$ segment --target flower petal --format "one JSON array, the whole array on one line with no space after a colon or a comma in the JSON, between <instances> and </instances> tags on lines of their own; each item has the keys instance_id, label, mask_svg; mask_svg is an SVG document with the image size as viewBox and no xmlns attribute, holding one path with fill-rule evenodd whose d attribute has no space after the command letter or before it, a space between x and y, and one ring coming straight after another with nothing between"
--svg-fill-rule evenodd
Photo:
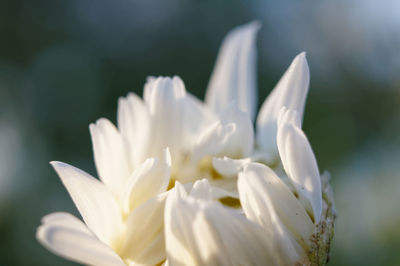
<instances>
[{"instance_id":1,"label":"flower petal","mask_svg":"<svg viewBox=\"0 0 400 266\"><path fill-rule=\"evenodd\" d=\"M305 102L308 91L310 74L304 51L296 57L269 96L264 102L261 108L257 119L256 140L261 149L268 151L277 157L278 153L276 141L277 129L277 120L281 107L285 106L290 109L296 110L299 114L299 117L302 118L304 109Z\"/></svg>"},{"instance_id":2,"label":"flower petal","mask_svg":"<svg viewBox=\"0 0 400 266\"><path fill-rule=\"evenodd\" d=\"M165 260L166 255L165 250L163 226L164 226L164 210L165 202L168 192L166 192L155 197L147 201L134 210L129 216L127 220L127 225L126 240L121 249L121 256L125 258L129 262L134 262L134 265L156 265Z\"/></svg>"},{"instance_id":3,"label":"flower petal","mask_svg":"<svg viewBox=\"0 0 400 266\"><path fill-rule=\"evenodd\" d=\"M257 22L252 22L233 29L225 38L221 47L207 90L205 100L208 105L217 113L221 113L224 107L232 102L236 102L241 110L248 113L253 120L257 106L256 75L256 34L261 25Z\"/></svg>"},{"instance_id":4,"label":"flower petal","mask_svg":"<svg viewBox=\"0 0 400 266\"><path fill-rule=\"evenodd\" d=\"M117 195L119 195L125 184L131 172L131 167L128 152L126 149L126 145L115 126L107 119L99 119L96 123L89 126L92 140L95 162L98 174L101 180Z\"/></svg>"},{"instance_id":5,"label":"flower petal","mask_svg":"<svg viewBox=\"0 0 400 266\"><path fill-rule=\"evenodd\" d=\"M182 114L182 122L184 125L182 135L181 144L182 148L186 150L190 150L193 146L197 140L199 133L208 126L215 122L217 120L215 116L208 107L194 96L189 93L188 92L183 100L183 106L184 110Z\"/></svg>"},{"instance_id":6,"label":"flower petal","mask_svg":"<svg viewBox=\"0 0 400 266\"><path fill-rule=\"evenodd\" d=\"M183 126L184 108L184 102L186 91L182 80L178 77L168 78L170 77L159 77L146 85L144 94L145 96L145 101L148 106L151 118L151 136L147 137L152 140L149 144L146 157L159 157L163 149L167 147L171 148L171 154L175 153L176 149L180 147L184 125Z\"/></svg>"},{"instance_id":7,"label":"flower petal","mask_svg":"<svg viewBox=\"0 0 400 266\"><path fill-rule=\"evenodd\" d=\"M144 160L144 154L146 147L149 133L150 129L150 119L147 107L143 102L137 95L133 93L129 93L126 98L122 97L119 99L118 108L118 127L120 131L122 136L126 139L129 144L130 149L130 153L133 165L136 165L140 163Z\"/></svg>"},{"instance_id":8,"label":"flower petal","mask_svg":"<svg viewBox=\"0 0 400 266\"><path fill-rule=\"evenodd\" d=\"M42 221L43 224L38 228L36 236L40 243L54 253L60 256L73 261L89 265L93 265L106 266L111 265L120 266L125 265L119 256L108 246L96 238L80 220L68 213L54 213L44 217Z\"/></svg>"},{"instance_id":9,"label":"flower petal","mask_svg":"<svg viewBox=\"0 0 400 266\"><path fill-rule=\"evenodd\" d=\"M285 170L288 176L295 186L301 201L309 213L317 224L320 220L322 209L322 197L320 176L315 156L308 140L296 121L299 121L297 112L283 109L278 122L278 133L277 140L280 156Z\"/></svg>"},{"instance_id":10,"label":"flower petal","mask_svg":"<svg viewBox=\"0 0 400 266\"><path fill-rule=\"evenodd\" d=\"M230 157L239 158L248 157L251 153L254 147L254 130L253 125L250 119L248 114L240 110L233 104L226 107L220 116L221 122L223 125L231 123L236 125L236 129L228 138L221 153Z\"/></svg>"},{"instance_id":11,"label":"flower petal","mask_svg":"<svg viewBox=\"0 0 400 266\"><path fill-rule=\"evenodd\" d=\"M122 198L124 212L128 213L135 209L139 205L160 193L164 192L169 184L171 167L171 156L168 149L164 149L162 157L161 159L153 158L148 159L136 168L129 180L124 194Z\"/></svg>"},{"instance_id":12,"label":"flower petal","mask_svg":"<svg viewBox=\"0 0 400 266\"><path fill-rule=\"evenodd\" d=\"M192 189L190 193L190 196L194 198L203 200L210 201L213 199L213 192L214 192L207 179L203 179L201 180L197 180L193 185Z\"/></svg>"},{"instance_id":13,"label":"flower petal","mask_svg":"<svg viewBox=\"0 0 400 266\"><path fill-rule=\"evenodd\" d=\"M111 246L120 233L123 229L121 213L119 206L112 193L106 186L88 174L81 170L67 164L60 162L50 162L58 174L87 225L101 241Z\"/></svg>"},{"instance_id":14,"label":"flower petal","mask_svg":"<svg viewBox=\"0 0 400 266\"><path fill-rule=\"evenodd\" d=\"M240 195L240 200L246 217L260 225L266 230L270 232L271 236L270 237L277 249L277 255L280 259L282 265L293 265L302 264L306 258L305 251L295 239L291 233L280 220L274 208L272 201L268 196L262 195L262 191L256 191L257 188L254 188L255 183L243 181L248 178L243 173L239 173L239 178L238 187Z\"/></svg>"},{"instance_id":15,"label":"flower petal","mask_svg":"<svg viewBox=\"0 0 400 266\"><path fill-rule=\"evenodd\" d=\"M267 227L272 225L265 222L270 220L276 213L278 219L271 221L275 223L283 223L285 226L303 247L308 248L310 239L315 227L304 208L291 191L270 168L262 164L256 163L251 163L245 167L243 172L240 176L238 183L239 194L241 198L245 197L250 200L244 201L243 205L246 214L249 214L249 218L256 222ZM253 211L255 208L259 208L260 212ZM254 212L259 215L253 217ZM249 208L254 209L249 212Z\"/></svg>"},{"instance_id":16,"label":"flower petal","mask_svg":"<svg viewBox=\"0 0 400 266\"><path fill-rule=\"evenodd\" d=\"M237 159L232 159L228 157L224 156L223 158L214 157L212 162L213 164L214 169L220 174L226 177L232 177L237 176L237 175L242 169L245 165L251 162L251 158Z\"/></svg>"},{"instance_id":17,"label":"flower petal","mask_svg":"<svg viewBox=\"0 0 400 266\"><path fill-rule=\"evenodd\" d=\"M223 150L228 139L236 130L236 125L232 123L225 124L223 125L219 120L209 126L201 132L193 148L192 153L192 162L196 162L201 159L205 156L213 156L219 154Z\"/></svg>"},{"instance_id":18,"label":"flower petal","mask_svg":"<svg viewBox=\"0 0 400 266\"><path fill-rule=\"evenodd\" d=\"M220 114L220 119L206 128L201 132L193 149L192 154L192 161L195 162L201 159L205 156L224 156L226 155L233 158L241 158L249 156L254 146L254 132L252 123L248 116L248 114L239 110L233 103ZM247 141L243 141L244 138Z\"/></svg>"},{"instance_id":19,"label":"flower petal","mask_svg":"<svg viewBox=\"0 0 400 266\"><path fill-rule=\"evenodd\" d=\"M175 188L168 196L165 209L165 230L167 258L171 265L261 265L276 264L273 250L273 246L268 235L258 225L246 220L246 218L233 211L223 207L218 203L207 201L197 200L189 196L188 197L178 183Z\"/></svg>"}]
</instances>

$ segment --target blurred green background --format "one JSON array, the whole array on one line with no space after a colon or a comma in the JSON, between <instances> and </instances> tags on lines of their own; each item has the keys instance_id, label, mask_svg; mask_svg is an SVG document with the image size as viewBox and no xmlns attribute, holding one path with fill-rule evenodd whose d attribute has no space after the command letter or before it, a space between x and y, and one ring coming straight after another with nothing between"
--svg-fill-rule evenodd
<instances>
[{"instance_id":1,"label":"blurred green background","mask_svg":"<svg viewBox=\"0 0 400 266\"><path fill-rule=\"evenodd\" d=\"M193 1L173 0L164 1L104 0L0 0L0 265L75 265L50 253L36 242L35 231L42 216L54 211L67 211L77 213L65 189L47 162L60 159L95 175L88 124L103 116L115 121L118 97L133 91L140 95L147 75L180 75L189 91L202 98L221 42L226 33L235 26L258 19L263 26L258 35L258 78L260 103L275 85L296 54L306 50L311 72L311 85L305 114L304 129L310 139L322 172L325 168L331 172L338 213L337 225L330 265L400 265L400 259L400 2L396 0L389 1L359 0L313 1Z\"/></svg>"}]
</instances>

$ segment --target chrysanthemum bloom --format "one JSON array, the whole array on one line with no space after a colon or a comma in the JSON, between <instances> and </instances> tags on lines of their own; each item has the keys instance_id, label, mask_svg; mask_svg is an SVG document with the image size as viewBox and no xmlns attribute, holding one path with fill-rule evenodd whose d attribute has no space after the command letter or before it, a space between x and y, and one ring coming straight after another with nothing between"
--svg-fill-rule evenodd
<instances>
[{"instance_id":1,"label":"chrysanthemum bloom","mask_svg":"<svg viewBox=\"0 0 400 266\"><path fill-rule=\"evenodd\" d=\"M80 170L62 162L51 162L70 194L84 221L66 213L54 213L44 217L37 233L38 240L54 253L74 261L91 265L270 265L323 264L327 261L330 240L333 234L334 207L327 175L321 177L312 149L301 127L304 106L309 83L309 71L304 52L297 56L259 111L254 132L253 123L256 111L255 36L259 26L256 22L233 29L224 41L203 103L187 92L181 78L150 77L144 87L143 100L134 94L120 99L118 110L118 130L107 118L90 125L94 154L99 180Z\"/></svg>"}]
</instances>

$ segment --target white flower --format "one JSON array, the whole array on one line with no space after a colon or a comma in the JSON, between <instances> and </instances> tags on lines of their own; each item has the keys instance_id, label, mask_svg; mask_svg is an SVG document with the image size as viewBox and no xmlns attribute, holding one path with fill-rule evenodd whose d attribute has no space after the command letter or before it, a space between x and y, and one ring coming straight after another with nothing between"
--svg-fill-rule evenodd
<instances>
[{"instance_id":1,"label":"white flower","mask_svg":"<svg viewBox=\"0 0 400 266\"><path fill-rule=\"evenodd\" d=\"M328 183L322 181L310 144L300 128L309 81L309 72L304 52L297 56L261 108L257 118L255 135L252 121L256 112L256 61L255 36L260 24L254 22L237 28L230 32L223 43L206 95L205 105L187 92L181 78L150 77L144 87L143 100L132 93L118 101L118 130L108 119L101 119L90 126L95 160L99 180L78 169L60 162L52 163L82 216L84 223L67 213L55 213L44 217L36 235L42 244L55 253L68 259L91 265L155 265L164 263L171 265L279 265L319 263L325 262L333 225L334 211Z\"/></svg>"}]
</instances>

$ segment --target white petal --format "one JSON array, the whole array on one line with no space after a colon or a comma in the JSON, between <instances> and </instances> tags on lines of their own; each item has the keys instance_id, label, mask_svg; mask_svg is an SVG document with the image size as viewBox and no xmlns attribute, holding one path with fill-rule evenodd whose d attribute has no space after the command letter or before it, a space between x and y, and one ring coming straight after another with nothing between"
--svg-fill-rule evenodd
<instances>
[{"instance_id":1,"label":"white petal","mask_svg":"<svg viewBox=\"0 0 400 266\"><path fill-rule=\"evenodd\" d=\"M182 150L187 150L192 148L200 132L207 126L216 120L211 111L201 102L192 95L188 94L185 89L184 84L179 77L168 78L161 77L151 79L145 86L145 90L144 97L149 109L151 117L151 136L149 137L151 141L147 154L148 157L159 156L160 150L169 146L173 157Z\"/></svg>"},{"instance_id":2,"label":"white petal","mask_svg":"<svg viewBox=\"0 0 400 266\"><path fill-rule=\"evenodd\" d=\"M227 105L234 101L236 102L241 110L248 113L253 120L257 106L256 87L256 34L261 25L257 22L252 22L233 29L225 38L222 45L207 89L206 98L206 102L216 113L220 113Z\"/></svg>"},{"instance_id":3,"label":"white petal","mask_svg":"<svg viewBox=\"0 0 400 266\"><path fill-rule=\"evenodd\" d=\"M198 213L193 224L193 228L203 260L206 265L214 264L215 265L272 265L276 263L275 252L272 242L268 234L260 228L247 220L242 216L233 211L228 210L218 204L214 203L205 206L203 210Z\"/></svg>"},{"instance_id":4,"label":"white petal","mask_svg":"<svg viewBox=\"0 0 400 266\"><path fill-rule=\"evenodd\" d=\"M80 220L73 216L67 213L54 213L44 217L42 220L42 224L37 230L36 236L40 243L54 253L67 259L80 263L91 265L105 266L112 265L125 265L119 256L108 246L96 238Z\"/></svg>"},{"instance_id":5,"label":"white petal","mask_svg":"<svg viewBox=\"0 0 400 266\"><path fill-rule=\"evenodd\" d=\"M127 225L126 240L121 250L121 256L123 257L129 262L136 263L133 265L157 265L166 258L165 251L163 225L164 227L164 209L167 193L163 193L147 201L133 211L129 216L127 220Z\"/></svg>"},{"instance_id":6,"label":"white petal","mask_svg":"<svg viewBox=\"0 0 400 266\"><path fill-rule=\"evenodd\" d=\"M199 199L208 200L212 199L217 200L228 197L235 198L239 198L237 191L236 184L236 180L232 178L233 179L217 179L217 181L229 180L232 184L232 189L236 192L227 191L229 190L224 189L225 183L217 182L213 180L201 179L203 180L196 180L195 184L191 183L185 183L181 186L186 190L186 194L190 194L191 197ZM229 189L231 186L229 182Z\"/></svg>"},{"instance_id":7,"label":"white petal","mask_svg":"<svg viewBox=\"0 0 400 266\"><path fill-rule=\"evenodd\" d=\"M151 140L148 147L146 157L159 157L163 149L170 146L171 153L174 153L176 149L180 147L184 125L183 123L184 111L185 106L184 101L186 93L184 85L182 81L179 77L170 78L166 77L159 77L148 84L145 88L145 100L148 106L151 117L151 135L148 136Z\"/></svg>"},{"instance_id":8,"label":"white petal","mask_svg":"<svg viewBox=\"0 0 400 266\"><path fill-rule=\"evenodd\" d=\"M231 123L236 125L236 130L229 136L224 146L222 153L224 155L235 158L239 158L248 157L252 151L254 147L254 130L253 125L247 113L240 110L233 104L229 105L231 106L226 107L220 116L221 122L223 125Z\"/></svg>"},{"instance_id":9,"label":"white petal","mask_svg":"<svg viewBox=\"0 0 400 266\"><path fill-rule=\"evenodd\" d=\"M211 187L207 179L203 179L201 180L197 180L194 184L192 189L190 193L190 196L194 198L209 201L211 201L213 197L213 192Z\"/></svg>"},{"instance_id":10,"label":"white petal","mask_svg":"<svg viewBox=\"0 0 400 266\"><path fill-rule=\"evenodd\" d=\"M146 82L144 86L143 94L143 98L145 102L150 102L152 97L151 95L153 92L153 86L155 85L155 81L156 81L158 77L153 76L149 76L146 78Z\"/></svg>"},{"instance_id":11,"label":"white petal","mask_svg":"<svg viewBox=\"0 0 400 266\"><path fill-rule=\"evenodd\" d=\"M279 121L284 121L284 123L292 124L297 127L300 128L301 128L301 121L299 115L297 111L293 109L288 109L286 106L282 107L278 115L277 125L279 126Z\"/></svg>"},{"instance_id":12,"label":"white petal","mask_svg":"<svg viewBox=\"0 0 400 266\"><path fill-rule=\"evenodd\" d=\"M299 114L300 119L303 115L305 102L308 91L310 74L304 51L296 57L269 96L264 102L260 110L257 120L257 126L256 133L257 143L261 149L268 151L275 156L278 155L276 140L277 128L277 120L280 109L284 106L290 109L296 110Z\"/></svg>"},{"instance_id":13,"label":"white petal","mask_svg":"<svg viewBox=\"0 0 400 266\"><path fill-rule=\"evenodd\" d=\"M275 263L272 243L262 229L255 224L247 220L242 216L223 207L219 203L199 201L181 194L179 191L171 191L166 203L165 216L165 231L167 255L168 260L171 265L267 265L270 263Z\"/></svg>"},{"instance_id":14,"label":"white petal","mask_svg":"<svg viewBox=\"0 0 400 266\"><path fill-rule=\"evenodd\" d=\"M263 164L271 165L275 163L277 158L273 157L271 153L264 151L260 150L256 148L252 153L250 159L252 160L250 161L256 162L265 163Z\"/></svg>"},{"instance_id":15,"label":"white petal","mask_svg":"<svg viewBox=\"0 0 400 266\"><path fill-rule=\"evenodd\" d=\"M198 138L199 132L202 132L205 128L213 123L217 120L215 116L208 107L194 96L188 93L187 93L185 98L181 100L183 101L183 106L184 110L182 114L182 122L184 126L182 134L181 145L183 149L188 150L192 148Z\"/></svg>"},{"instance_id":16,"label":"white petal","mask_svg":"<svg viewBox=\"0 0 400 266\"><path fill-rule=\"evenodd\" d=\"M137 165L143 161L147 142L150 129L150 119L148 111L146 105L142 101L137 95L133 93L129 93L126 98L120 98L118 105L118 127L122 135L127 141L129 143L130 153L133 165Z\"/></svg>"},{"instance_id":17,"label":"white petal","mask_svg":"<svg viewBox=\"0 0 400 266\"><path fill-rule=\"evenodd\" d=\"M185 225L185 221L180 221L187 217L193 216L194 209L188 208L184 210L180 209L178 197L186 196L187 194L184 187L177 181L174 188L170 191L166 202L164 214L164 225L167 259L170 265L196 265L194 258L195 253L191 251L194 247L189 246L185 238L191 236L187 226L191 223ZM181 210L180 215L184 216L180 219L175 219L175 218L179 209Z\"/></svg>"},{"instance_id":18,"label":"white petal","mask_svg":"<svg viewBox=\"0 0 400 266\"><path fill-rule=\"evenodd\" d=\"M115 126L107 119L99 119L95 124L90 124L90 131L92 140L95 162L98 174L101 180L117 195L119 195L125 184L131 172L131 166L128 152L126 149L126 145Z\"/></svg>"},{"instance_id":19,"label":"white petal","mask_svg":"<svg viewBox=\"0 0 400 266\"><path fill-rule=\"evenodd\" d=\"M149 80L148 86L146 83L145 90L145 101L149 104L150 113L153 114L157 113L164 106L170 101L184 97L186 95L186 91L182 80L179 77L175 76L173 78L165 77L160 77L153 79ZM163 99L167 97L169 99Z\"/></svg>"},{"instance_id":20,"label":"white petal","mask_svg":"<svg viewBox=\"0 0 400 266\"><path fill-rule=\"evenodd\" d=\"M322 196L320 175L315 157L307 138L296 122L298 119L294 117L298 114L290 110L288 110L282 114L278 123L278 134L277 139L280 156L285 170L288 176L295 186L300 198L306 209L314 219L317 224L320 219L322 211Z\"/></svg>"},{"instance_id":21,"label":"white petal","mask_svg":"<svg viewBox=\"0 0 400 266\"><path fill-rule=\"evenodd\" d=\"M236 130L236 125L232 123L222 125L221 122L217 121L211 125L201 132L192 151L192 161L196 162L201 159L205 156L211 156L216 155L223 150L228 139Z\"/></svg>"},{"instance_id":22,"label":"white petal","mask_svg":"<svg viewBox=\"0 0 400 266\"><path fill-rule=\"evenodd\" d=\"M239 159L232 159L225 156L226 157L220 158L214 157L213 160L213 166L216 171L220 174L226 177L230 177L237 176L238 172L242 170L243 167L247 164L251 162L251 158Z\"/></svg>"},{"instance_id":23,"label":"white petal","mask_svg":"<svg viewBox=\"0 0 400 266\"><path fill-rule=\"evenodd\" d=\"M42 224L55 224L66 225L71 225L71 228L80 229L85 232L89 230L88 229L87 226L74 216L72 214L64 212L55 212L44 216L41 220Z\"/></svg>"},{"instance_id":24,"label":"white petal","mask_svg":"<svg viewBox=\"0 0 400 266\"><path fill-rule=\"evenodd\" d=\"M87 225L101 241L111 246L123 229L121 213L119 206L112 193L106 186L99 181L83 171L67 164L60 162L50 162L58 174Z\"/></svg>"},{"instance_id":25,"label":"white petal","mask_svg":"<svg viewBox=\"0 0 400 266\"><path fill-rule=\"evenodd\" d=\"M216 200L229 197L232 198L239 198L237 191L237 188L233 189L235 183L236 184L237 183L235 179L224 179L226 180L230 180L233 184L232 185L232 189L229 189L231 185L230 184L228 185L225 183L222 184L218 182L211 182L211 191L212 197L215 201ZM228 187L228 189L224 189L224 185L226 187Z\"/></svg>"},{"instance_id":26,"label":"white petal","mask_svg":"<svg viewBox=\"0 0 400 266\"><path fill-rule=\"evenodd\" d=\"M259 224L272 235L270 237L277 249L277 255L280 259L283 265L295 265L305 258L305 252L303 248L295 239L291 233L281 221L278 216L271 200L268 196L262 195L262 191L255 191L254 186L251 182L244 182L248 178L243 173L239 173L238 187L240 196L240 201L243 208L244 212L249 219Z\"/></svg>"},{"instance_id":27,"label":"white petal","mask_svg":"<svg viewBox=\"0 0 400 266\"><path fill-rule=\"evenodd\" d=\"M164 192L167 188L170 180L171 162L171 156L168 149L164 149L161 159L153 158L148 159L136 168L129 180L126 186L125 192L122 198L125 213L128 213L144 202L160 193Z\"/></svg>"},{"instance_id":28,"label":"white petal","mask_svg":"<svg viewBox=\"0 0 400 266\"><path fill-rule=\"evenodd\" d=\"M220 199L225 197L229 197L233 198L238 199L239 197L237 190L237 178L219 178L214 180L210 180L210 183L212 186L213 195L214 199L217 195L221 195L217 198Z\"/></svg>"},{"instance_id":29,"label":"white petal","mask_svg":"<svg viewBox=\"0 0 400 266\"><path fill-rule=\"evenodd\" d=\"M268 221L272 218L275 212L278 219L272 222L282 222L286 227L303 247L308 248L310 239L315 227L304 208L290 190L270 168L262 164L254 163L247 165L239 179L238 184L239 193L241 197L253 197L254 200L245 202L244 212L250 208L258 208L261 210L257 217L250 215L252 220L268 227ZM249 213L257 213L254 210ZM258 206L254 206L257 202Z\"/></svg>"}]
</instances>

